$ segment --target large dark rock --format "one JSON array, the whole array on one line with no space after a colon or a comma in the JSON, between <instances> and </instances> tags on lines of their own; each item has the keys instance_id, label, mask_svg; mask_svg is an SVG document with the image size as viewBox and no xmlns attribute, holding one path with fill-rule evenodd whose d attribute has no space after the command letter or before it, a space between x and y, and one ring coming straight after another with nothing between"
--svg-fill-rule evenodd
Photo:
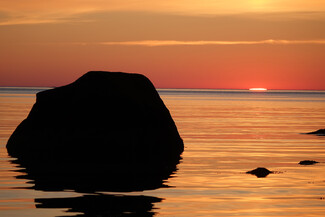
<instances>
[{"instance_id":1,"label":"large dark rock","mask_svg":"<svg viewBox=\"0 0 325 217\"><path fill-rule=\"evenodd\" d=\"M123 177L123 179L130 179L136 174L159 178L159 184L175 170L184 146L171 115L151 82L144 75L116 72L93 71L87 73L71 84L37 93L36 102L28 116L17 128L11 136L7 144L7 149L10 156L18 158L17 162L26 168L29 177L37 182L46 178L50 174L56 174L54 178L58 179L59 175L65 174L71 178L80 176L87 177L99 174L105 174L105 177ZM140 190L145 188L133 183L125 190ZM121 183L121 179L117 179L116 183ZM145 183L141 177L141 182Z\"/></svg>"}]
</instances>

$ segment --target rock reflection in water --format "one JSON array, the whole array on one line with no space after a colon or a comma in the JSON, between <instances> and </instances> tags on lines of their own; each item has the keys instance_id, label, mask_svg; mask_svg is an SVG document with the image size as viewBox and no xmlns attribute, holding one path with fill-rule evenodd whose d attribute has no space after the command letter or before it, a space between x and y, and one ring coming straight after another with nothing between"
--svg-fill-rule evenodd
<instances>
[{"instance_id":1,"label":"rock reflection in water","mask_svg":"<svg viewBox=\"0 0 325 217\"><path fill-rule=\"evenodd\" d=\"M165 187L170 187L164 183L177 169L177 165L179 161L174 164L144 165L146 164L124 164L117 165L93 164L78 162L78 164L69 163L65 162L64 164L59 163L48 163L43 161L42 164L29 164L17 160L13 163L17 163L21 169L20 171L26 173L15 178L31 180L29 183L33 184L32 189L46 191L54 191L71 190L82 193L92 193L101 191L118 192L127 192L149 190Z\"/></svg>"},{"instance_id":2,"label":"rock reflection in water","mask_svg":"<svg viewBox=\"0 0 325 217\"><path fill-rule=\"evenodd\" d=\"M83 213L81 214L76 214L76 216L94 216L111 217L115 216L124 217L124 216L131 217L147 217L154 216L155 212L153 210L154 203L162 202L161 198L145 196L134 196L112 195L104 195L100 194L98 195L87 195L79 197L63 198L49 198L35 199L36 207L39 208L59 208L68 209L67 212L78 213Z\"/></svg>"},{"instance_id":3,"label":"rock reflection in water","mask_svg":"<svg viewBox=\"0 0 325 217\"><path fill-rule=\"evenodd\" d=\"M14 162L25 174L15 177L19 179L27 179L33 185L28 188L44 191L59 191L72 190L79 193L83 193L83 196L78 197L60 198L39 198L35 199L36 208L55 208L68 209L67 212L83 213L75 216L143 216L141 217L152 216L155 214L152 209L155 203L162 202L162 198L147 196L100 194L97 192L126 192L150 190L165 187L169 187L165 182L177 169L178 162L174 164L156 165L145 165L141 164L125 165L112 165L88 164L79 162L77 165L67 163L63 164L59 163L55 164L43 162L42 164L27 164L16 160Z\"/></svg>"}]
</instances>

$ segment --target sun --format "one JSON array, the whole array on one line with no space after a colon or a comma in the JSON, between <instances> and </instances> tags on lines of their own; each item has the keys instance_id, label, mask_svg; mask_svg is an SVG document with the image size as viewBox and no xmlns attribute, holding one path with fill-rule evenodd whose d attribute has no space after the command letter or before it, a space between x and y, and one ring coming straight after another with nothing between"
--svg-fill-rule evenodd
<instances>
[{"instance_id":1,"label":"sun","mask_svg":"<svg viewBox=\"0 0 325 217\"><path fill-rule=\"evenodd\" d=\"M265 88L249 88L250 91L267 91L267 89Z\"/></svg>"}]
</instances>

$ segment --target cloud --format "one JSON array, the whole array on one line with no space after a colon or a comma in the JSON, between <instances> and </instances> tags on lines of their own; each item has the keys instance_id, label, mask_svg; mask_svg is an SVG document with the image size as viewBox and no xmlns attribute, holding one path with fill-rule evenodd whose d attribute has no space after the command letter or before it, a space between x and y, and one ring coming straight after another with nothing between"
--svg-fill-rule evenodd
<instances>
[{"instance_id":1,"label":"cloud","mask_svg":"<svg viewBox=\"0 0 325 217\"><path fill-rule=\"evenodd\" d=\"M324 13L325 9L325 3L321 0L278 0L266 1L248 0L244 1L240 0L230 0L226 1L214 0L205 0L204 2L191 0L126 0L73 0L55 0L50 1L38 0L20 0L19 2L11 0L1 0L0 9L0 13L4 12L8 14L8 21L4 22L0 21L0 25L34 24L41 23L50 23L66 21L67 22L77 14L86 14L92 12L126 12L141 12L162 13L195 16L206 16L243 14L250 13L276 13L301 12L303 11Z\"/></svg>"},{"instance_id":2,"label":"cloud","mask_svg":"<svg viewBox=\"0 0 325 217\"><path fill-rule=\"evenodd\" d=\"M87 22L89 21L85 19L81 19L82 15L85 14L92 12L87 11L83 10L85 11L77 11L69 12L69 13L61 11L41 12L34 12L36 13L28 12L24 12L16 13L14 12L0 11L0 26L21 25L39 24L56 23L62 23L83 22Z\"/></svg>"},{"instance_id":3,"label":"cloud","mask_svg":"<svg viewBox=\"0 0 325 217\"><path fill-rule=\"evenodd\" d=\"M40 0L21 0L17 1L9 0L1 0L0 10L16 12L42 12L65 11L67 12L85 10L94 10L99 11L103 10L108 11L140 11L163 12L171 12L185 14L211 14L226 14L256 12L270 12L309 11L325 11L325 3L321 0L274 0L270 1L262 0L248 0L244 1L240 0L229 0L225 1L215 0L205 0L204 2L192 0L132 0L84 0L52 0L48 1Z\"/></svg>"},{"instance_id":4,"label":"cloud","mask_svg":"<svg viewBox=\"0 0 325 217\"><path fill-rule=\"evenodd\" d=\"M269 44L281 45L300 44L325 44L325 39L323 40L276 40L271 39L267 40L247 41L206 41L202 40L198 41L187 41L165 40L151 40L133 41L111 42L101 42L97 44L106 45L112 45L133 46L147 46L151 47L160 46L181 46L210 45L248 45Z\"/></svg>"}]
</instances>

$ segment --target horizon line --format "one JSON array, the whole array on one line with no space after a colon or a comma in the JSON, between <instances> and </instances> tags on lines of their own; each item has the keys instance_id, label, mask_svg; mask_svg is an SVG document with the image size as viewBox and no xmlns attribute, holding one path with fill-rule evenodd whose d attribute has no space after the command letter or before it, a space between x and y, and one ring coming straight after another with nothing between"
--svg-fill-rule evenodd
<instances>
[{"instance_id":1,"label":"horizon line","mask_svg":"<svg viewBox=\"0 0 325 217\"><path fill-rule=\"evenodd\" d=\"M230 41L208 40L187 41L179 40L149 40L127 41L117 41L99 42L94 44L107 45L112 45L135 46L147 46L152 47L161 46L165 46L196 45L250 45L267 44L274 45L272 44L279 45L304 44L325 44L325 39L307 40L295 40L275 39L266 39L266 40L244 41ZM81 43L79 44L85 45L89 44L87 42L85 43Z\"/></svg>"},{"instance_id":2,"label":"horizon line","mask_svg":"<svg viewBox=\"0 0 325 217\"><path fill-rule=\"evenodd\" d=\"M164 87L156 87L154 88L158 91L160 89L180 90L248 90L251 88L205 88L201 87L199 88L195 88L169 87L168 88ZM19 88L34 89L32 88L39 89L48 89L60 87L63 85L59 86L1 86L0 84L0 89L3 88ZM267 91L279 91L277 90L284 91L286 90L291 91L325 91L325 89L271 89L267 88Z\"/></svg>"}]
</instances>

